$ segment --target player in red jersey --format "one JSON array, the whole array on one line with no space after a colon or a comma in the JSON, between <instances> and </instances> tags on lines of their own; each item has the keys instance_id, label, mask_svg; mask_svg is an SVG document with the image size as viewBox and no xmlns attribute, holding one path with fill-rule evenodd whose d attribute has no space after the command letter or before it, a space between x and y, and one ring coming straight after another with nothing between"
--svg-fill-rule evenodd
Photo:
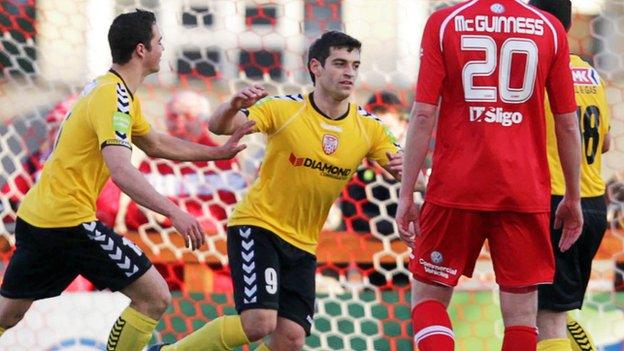
<instances>
[{"instance_id":1,"label":"player in red jersey","mask_svg":"<svg viewBox=\"0 0 624 351\"><path fill-rule=\"evenodd\" d=\"M549 238L550 184L546 148L544 105L544 91L548 91L556 122L557 139L566 182L566 195L557 210L557 225L563 224L563 235L558 248L566 251L580 234L582 223L579 195L580 142L573 86L569 65L569 54L566 32L557 19L517 0L472 0L435 12L426 24L421 45L421 62L414 107L409 126L397 221L402 238L413 248L410 265L414 278L412 319L416 345L422 351L445 351L454 349L454 335L446 309L460 275L471 276L483 243L487 238L500 292L501 307L505 328L502 350L535 351L537 340L536 318L537 308L536 284L552 282L554 271L553 254ZM424 204L420 215L414 205L412 189L424 160L437 111L439 116L432 170Z\"/></svg>"}]
</instances>

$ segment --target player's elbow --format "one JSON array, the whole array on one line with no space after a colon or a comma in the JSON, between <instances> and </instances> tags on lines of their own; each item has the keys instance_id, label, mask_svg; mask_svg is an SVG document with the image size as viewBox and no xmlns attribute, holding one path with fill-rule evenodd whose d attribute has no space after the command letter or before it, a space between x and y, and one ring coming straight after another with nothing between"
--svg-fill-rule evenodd
<instances>
[{"instance_id":1,"label":"player's elbow","mask_svg":"<svg viewBox=\"0 0 624 351\"><path fill-rule=\"evenodd\" d=\"M569 113L554 115L555 127L555 131L558 136L562 134L566 135L577 134L579 129L578 121L574 112Z\"/></svg>"},{"instance_id":2,"label":"player's elbow","mask_svg":"<svg viewBox=\"0 0 624 351\"><path fill-rule=\"evenodd\" d=\"M208 120L208 130L212 133L219 135L222 135L224 131L223 130L222 126L218 122L214 116Z\"/></svg>"},{"instance_id":3,"label":"player's elbow","mask_svg":"<svg viewBox=\"0 0 624 351\"><path fill-rule=\"evenodd\" d=\"M437 107L438 106L424 103L415 103L411 115L412 115L410 119L415 126L421 129L429 129L434 127L435 121Z\"/></svg>"}]
</instances>

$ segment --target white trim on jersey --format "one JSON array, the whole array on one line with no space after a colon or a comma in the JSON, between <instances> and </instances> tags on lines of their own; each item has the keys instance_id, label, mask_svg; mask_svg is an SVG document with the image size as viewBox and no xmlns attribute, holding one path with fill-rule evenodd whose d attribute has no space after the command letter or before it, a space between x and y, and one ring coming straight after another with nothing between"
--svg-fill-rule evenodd
<instances>
[{"instance_id":1,"label":"white trim on jersey","mask_svg":"<svg viewBox=\"0 0 624 351\"><path fill-rule=\"evenodd\" d=\"M557 33L553 25L548 19L547 17L543 15L540 11L524 3L520 0L516 0L516 2L533 12L539 16L550 28L553 34L554 40L554 46L555 54L557 54L558 50L558 38Z\"/></svg>"},{"instance_id":2,"label":"white trim on jersey","mask_svg":"<svg viewBox=\"0 0 624 351\"><path fill-rule=\"evenodd\" d=\"M476 3L479 0L474 0L460 7L453 12L448 16L445 19L442 23L439 34L440 48L441 51L443 51L443 41L445 29L451 19L455 17L462 11Z\"/></svg>"}]
</instances>

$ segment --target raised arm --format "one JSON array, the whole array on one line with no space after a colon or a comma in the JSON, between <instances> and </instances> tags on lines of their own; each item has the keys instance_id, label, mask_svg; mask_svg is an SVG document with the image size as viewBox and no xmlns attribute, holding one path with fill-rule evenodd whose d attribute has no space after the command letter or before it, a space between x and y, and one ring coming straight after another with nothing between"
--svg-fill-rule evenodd
<instances>
[{"instance_id":1,"label":"raised arm","mask_svg":"<svg viewBox=\"0 0 624 351\"><path fill-rule=\"evenodd\" d=\"M205 237L202 229L198 221L193 217L179 208L171 201L157 192L147 181L144 177L131 163L131 150L125 147L119 146L106 146L102 151L103 157L111 175L113 182L125 193L137 203L171 219L174 226L183 237L185 241L185 245L193 250L198 248L205 243Z\"/></svg>"},{"instance_id":2,"label":"raised arm","mask_svg":"<svg viewBox=\"0 0 624 351\"><path fill-rule=\"evenodd\" d=\"M220 146L208 146L188 141L172 136L152 130L147 134L142 136L135 136L132 141L149 156L162 158L179 161L206 161L224 159L230 159L246 148L245 144L238 144L241 138L245 135L251 132L255 122L249 121L245 118L237 127L226 143Z\"/></svg>"},{"instance_id":3,"label":"raised arm","mask_svg":"<svg viewBox=\"0 0 624 351\"><path fill-rule=\"evenodd\" d=\"M214 113L211 116L208 123L209 129L213 133L221 135L231 135L247 121L246 115L239 110L252 106L256 102L264 97L268 94L264 88L258 85L252 85L240 91L227 101L218 106Z\"/></svg>"}]
</instances>

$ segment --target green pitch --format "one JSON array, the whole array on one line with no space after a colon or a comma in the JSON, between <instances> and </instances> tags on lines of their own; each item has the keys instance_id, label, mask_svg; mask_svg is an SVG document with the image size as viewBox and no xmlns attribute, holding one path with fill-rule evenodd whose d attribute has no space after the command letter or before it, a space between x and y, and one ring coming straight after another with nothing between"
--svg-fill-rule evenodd
<instances>
[{"instance_id":1,"label":"green pitch","mask_svg":"<svg viewBox=\"0 0 624 351\"><path fill-rule=\"evenodd\" d=\"M318 310L312 335L306 339L307 349L336 350L374 350L378 351L403 350L411 350L412 334L410 323L410 297L408 292L387 291L377 295L372 292L363 292L354 296L350 294L343 294L330 298L325 295L319 295L317 301ZM454 296L449 311L451 316L456 337L457 350L470 350L499 351L501 345L503 329L497 294L490 291L479 291L475 292L457 291ZM183 294L177 293L171 306L157 328L157 332L163 342L173 342L222 314L235 314L232 297L221 294ZM624 293L605 293L591 295L586 302L584 310L576 315L577 319L586 325L594 335L597 344L609 344L615 341L624 339ZM155 337L151 343L157 342Z\"/></svg>"}]
</instances>

